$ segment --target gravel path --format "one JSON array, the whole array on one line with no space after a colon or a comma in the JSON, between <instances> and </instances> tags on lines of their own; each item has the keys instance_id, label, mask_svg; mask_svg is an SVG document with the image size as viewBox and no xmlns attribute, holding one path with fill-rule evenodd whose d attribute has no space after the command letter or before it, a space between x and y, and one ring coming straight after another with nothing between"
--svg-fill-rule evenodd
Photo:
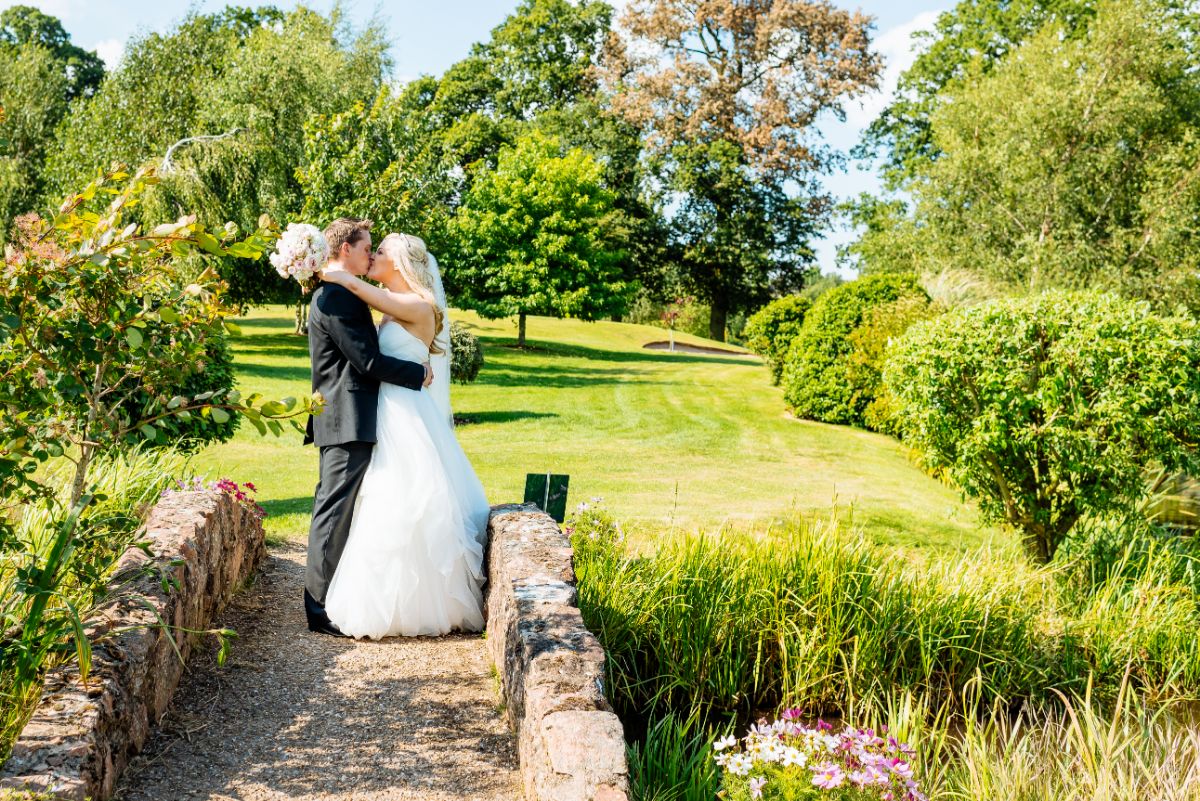
<instances>
[{"instance_id":1,"label":"gravel path","mask_svg":"<svg viewBox=\"0 0 1200 801\"><path fill-rule=\"evenodd\" d=\"M144 750L126 770L115 797L121 801L164 801L171 799L262 801L297 799L328 801L458 800L513 801L520 796L514 741L503 719L492 669L480 635L359 642L313 634L306 631L301 604L305 550L296 542L273 547L258 581L238 597L219 623L239 631L227 666L218 669L212 647L195 656L171 707Z\"/></svg>"}]
</instances>

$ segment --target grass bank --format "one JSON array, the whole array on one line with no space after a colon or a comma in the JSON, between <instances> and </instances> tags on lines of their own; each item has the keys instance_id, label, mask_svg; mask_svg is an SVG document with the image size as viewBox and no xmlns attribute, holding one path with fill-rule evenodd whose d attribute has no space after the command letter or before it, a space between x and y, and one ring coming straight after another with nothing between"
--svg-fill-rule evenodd
<instances>
[{"instance_id":1,"label":"grass bank","mask_svg":"<svg viewBox=\"0 0 1200 801\"><path fill-rule=\"evenodd\" d=\"M1007 539L982 526L956 493L916 469L898 442L874 433L788 418L779 389L771 386L766 369L756 357L652 351L642 346L665 338L663 329L629 324L529 318L529 348L515 348L515 326L510 320L485 321L468 312L451 312L484 340L486 363L476 383L452 389L456 413L470 422L457 432L494 503L521 499L525 473L551 471L570 474L573 501L598 496L636 531L656 534L666 529L759 526L784 517L817 513L836 502L873 541L912 548L963 549L990 542L1007 548ZM268 533L274 537L298 535L307 528L318 455L289 430L281 439L263 438L245 426L231 442L206 449L195 462L200 472L256 482L268 514ZM239 323L245 335L233 340L239 387L273 397L308 393L310 378L306 339L293 333L291 311L275 307L256 310ZM682 334L679 342L715 344Z\"/></svg>"}]
</instances>

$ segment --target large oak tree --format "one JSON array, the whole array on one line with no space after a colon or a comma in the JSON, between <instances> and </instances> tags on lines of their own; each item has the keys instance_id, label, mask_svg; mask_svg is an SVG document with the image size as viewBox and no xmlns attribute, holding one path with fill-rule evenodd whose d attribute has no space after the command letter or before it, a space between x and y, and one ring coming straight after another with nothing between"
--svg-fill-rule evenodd
<instances>
[{"instance_id":1,"label":"large oak tree","mask_svg":"<svg viewBox=\"0 0 1200 801\"><path fill-rule=\"evenodd\" d=\"M870 18L820 0L634 0L608 46L604 65L616 112L643 129L647 151L663 183L676 202L675 229L684 284L711 306L710 334L723 340L728 313L768 299L773 292L798 288L812 265L810 242L829 215L830 199L818 183L819 177L839 164L841 156L822 142L814 126L823 114L843 115L845 102L877 85L881 62L870 49Z\"/></svg>"}]
</instances>

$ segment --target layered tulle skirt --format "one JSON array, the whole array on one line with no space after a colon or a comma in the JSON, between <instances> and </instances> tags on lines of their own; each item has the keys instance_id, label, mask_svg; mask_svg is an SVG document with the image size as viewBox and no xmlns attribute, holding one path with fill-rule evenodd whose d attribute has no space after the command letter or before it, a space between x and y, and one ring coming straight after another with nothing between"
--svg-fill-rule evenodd
<instances>
[{"instance_id":1,"label":"layered tulle skirt","mask_svg":"<svg viewBox=\"0 0 1200 801\"><path fill-rule=\"evenodd\" d=\"M429 393L384 384L380 389L376 446L356 502L351 532L326 597L326 609L332 621L344 632L355 637L439 635L455 630L480 632L484 624L482 608L483 556L489 507L480 482L458 442L450 424Z\"/></svg>"}]
</instances>

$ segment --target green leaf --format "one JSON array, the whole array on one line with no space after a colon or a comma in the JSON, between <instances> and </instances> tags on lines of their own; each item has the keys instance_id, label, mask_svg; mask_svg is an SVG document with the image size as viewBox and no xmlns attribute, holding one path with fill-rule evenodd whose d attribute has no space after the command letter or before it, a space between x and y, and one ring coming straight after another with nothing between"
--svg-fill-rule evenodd
<instances>
[{"instance_id":1,"label":"green leaf","mask_svg":"<svg viewBox=\"0 0 1200 801\"><path fill-rule=\"evenodd\" d=\"M145 341L142 334L136 327L131 327L126 330L126 338L131 348L135 350L140 349Z\"/></svg>"},{"instance_id":2,"label":"green leaf","mask_svg":"<svg viewBox=\"0 0 1200 801\"><path fill-rule=\"evenodd\" d=\"M218 242L214 237L207 233L199 230L195 235L197 243L202 249L211 254L219 256L225 255Z\"/></svg>"},{"instance_id":3,"label":"green leaf","mask_svg":"<svg viewBox=\"0 0 1200 801\"><path fill-rule=\"evenodd\" d=\"M211 407L211 416L213 420L219 424L227 423L230 419L229 413L223 409L218 407Z\"/></svg>"},{"instance_id":4,"label":"green leaf","mask_svg":"<svg viewBox=\"0 0 1200 801\"><path fill-rule=\"evenodd\" d=\"M144 423L139 426L140 433L142 433L146 440L153 441L157 438L157 431L154 426L148 423Z\"/></svg>"},{"instance_id":5,"label":"green leaf","mask_svg":"<svg viewBox=\"0 0 1200 801\"><path fill-rule=\"evenodd\" d=\"M243 335L242 330L238 325L226 319L222 321L227 331L234 336L239 337Z\"/></svg>"},{"instance_id":6,"label":"green leaf","mask_svg":"<svg viewBox=\"0 0 1200 801\"><path fill-rule=\"evenodd\" d=\"M170 400L167 404L167 409L172 410L178 408L186 402L186 398L178 395L170 399Z\"/></svg>"},{"instance_id":7,"label":"green leaf","mask_svg":"<svg viewBox=\"0 0 1200 801\"><path fill-rule=\"evenodd\" d=\"M163 306L158 309L159 316L166 322L172 324L176 324L180 322L180 318L177 312L169 306Z\"/></svg>"}]
</instances>

